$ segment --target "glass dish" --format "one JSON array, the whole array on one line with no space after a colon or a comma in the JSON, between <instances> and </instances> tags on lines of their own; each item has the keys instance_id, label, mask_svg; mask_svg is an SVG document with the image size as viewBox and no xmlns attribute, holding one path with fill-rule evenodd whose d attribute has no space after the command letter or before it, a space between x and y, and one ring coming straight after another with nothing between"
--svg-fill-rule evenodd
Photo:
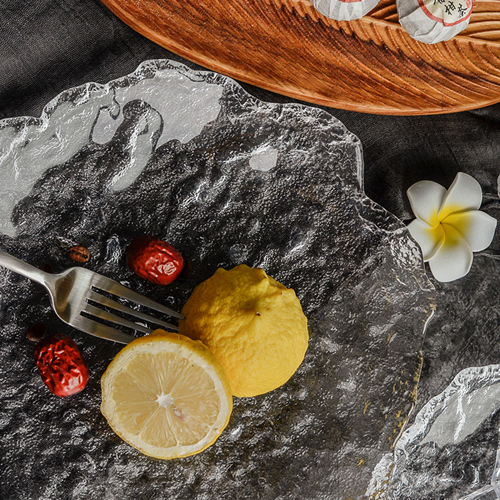
<instances>
[{"instance_id":1,"label":"glass dish","mask_svg":"<svg viewBox=\"0 0 500 500\"><path fill-rule=\"evenodd\" d=\"M364 195L362 148L359 140L326 111L302 105L265 103L253 98L231 79L211 72L197 72L171 61L145 61L134 73L105 85L91 83L62 93L46 106L41 118L21 117L0 121L1 223L0 245L5 250L37 266L51 266L56 272L75 264L67 256L67 246L76 244L88 247L91 257L85 265L179 311L194 287L221 267L230 268L241 263L264 268L271 276L296 291L310 322L310 345L303 364L286 385L261 397L237 399L229 426L214 446L199 455L169 462L152 460L118 439L100 414L100 377L120 346L70 329L54 317L45 292L35 284L0 269L2 329L0 344L4 445L3 461L4 498L229 498L361 498L368 492L383 491L388 480L377 465L391 451L413 408L422 361L421 350L425 327L434 307L434 290L425 273L419 250L400 221ZM83 349L92 377L82 394L58 400L44 388L33 363L33 347L23 335L28 325L44 321L50 333L69 333ZM191 275L164 288L144 282L126 267L124 253L133 236L153 234L177 247L190 263Z\"/></svg>"}]
</instances>

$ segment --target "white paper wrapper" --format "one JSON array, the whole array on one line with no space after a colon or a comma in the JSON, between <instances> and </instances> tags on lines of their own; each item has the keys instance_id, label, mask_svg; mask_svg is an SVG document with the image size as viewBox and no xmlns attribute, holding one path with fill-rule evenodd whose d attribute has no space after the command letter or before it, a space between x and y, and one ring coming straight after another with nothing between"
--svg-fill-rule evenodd
<instances>
[{"instance_id":1,"label":"white paper wrapper","mask_svg":"<svg viewBox=\"0 0 500 500\"><path fill-rule=\"evenodd\" d=\"M380 0L312 0L314 7L323 15L330 18L341 21L347 21L361 18L373 9L378 4Z\"/></svg>"},{"instance_id":2,"label":"white paper wrapper","mask_svg":"<svg viewBox=\"0 0 500 500\"><path fill-rule=\"evenodd\" d=\"M399 22L412 38L424 43L432 44L448 40L459 33L466 28L469 23L474 0L397 0L397 8L399 16Z\"/></svg>"}]
</instances>

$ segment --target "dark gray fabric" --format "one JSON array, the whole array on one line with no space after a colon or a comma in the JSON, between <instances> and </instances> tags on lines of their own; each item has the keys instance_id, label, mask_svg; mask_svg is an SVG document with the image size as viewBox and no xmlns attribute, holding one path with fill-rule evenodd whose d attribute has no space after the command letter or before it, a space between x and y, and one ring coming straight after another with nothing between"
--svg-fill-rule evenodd
<instances>
[{"instance_id":1,"label":"dark gray fabric","mask_svg":"<svg viewBox=\"0 0 500 500\"><path fill-rule=\"evenodd\" d=\"M0 118L25 115L39 116L44 105L65 89L92 81L103 83L132 72L143 60L167 58L183 62L191 68L199 67L163 49L135 32L119 20L97 0L37 0L33 2L14 0L3 0L0 4ZM500 215L498 195L498 180L500 172L500 104L475 111L435 116L398 117L364 114L323 107L344 123L348 129L359 137L363 145L365 165L365 186L368 196L405 221L413 218L405 193L407 188L421 179L434 180L448 187L458 171L469 173L481 183L484 195L483 210L498 219ZM428 329L424 353L424 363L417 404L417 410L432 397L444 389L462 368L500 362L500 313L498 308L500 289L500 238L498 229L493 244L483 254L475 256L471 272L463 279L447 284L438 283L430 277L437 290L437 314ZM264 101L289 102L293 100L243 84L246 90ZM483 464L478 485L489 483L493 464ZM495 450L497 443L490 440L480 445Z\"/></svg>"}]
</instances>

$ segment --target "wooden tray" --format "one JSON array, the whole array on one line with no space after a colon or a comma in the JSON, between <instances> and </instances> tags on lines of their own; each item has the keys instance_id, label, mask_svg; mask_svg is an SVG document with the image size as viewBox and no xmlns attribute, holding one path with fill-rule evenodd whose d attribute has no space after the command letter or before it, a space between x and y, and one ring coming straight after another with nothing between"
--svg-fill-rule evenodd
<instances>
[{"instance_id":1,"label":"wooden tray","mask_svg":"<svg viewBox=\"0 0 500 500\"><path fill-rule=\"evenodd\" d=\"M500 102L500 0L476 0L469 28L448 42L429 45L412 40L400 26L394 0L383 0L369 15L357 21L338 22L320 15L307 0L100 0L116 15L135 30L172 52L212 70L265 89L315 104L369 113L403 115L437 114L469 110Z\"/></svg>"}]
</instances>

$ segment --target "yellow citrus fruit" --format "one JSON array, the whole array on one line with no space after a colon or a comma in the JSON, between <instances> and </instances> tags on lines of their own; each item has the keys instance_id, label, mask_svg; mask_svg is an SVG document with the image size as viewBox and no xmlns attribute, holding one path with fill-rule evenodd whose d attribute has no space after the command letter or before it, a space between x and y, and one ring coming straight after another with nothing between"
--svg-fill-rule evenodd
<instances>
[{"instance_id":1,"label":"yellow citrus fruit","mask_svg":"<svg viewBox=\"0 0 500 500\"><path fill-rule=\"evenodd\" d=\"M181 333L195 339L200 340L217 356L225 371L234 396L247 397L263 394L282 385L292 376L303 361L308 345L308 335L307 320L294 290L287 288L266 274L264 270L241 265L227 271L219 267L213 276L196 287L181 312L186 318L179 323Z\"/></svg>"},{"instance_id":2,"label":"yellow citrus fruit","mask_svg":"<svg viewBox=\"0 0 500 500\"><path fill-rule=\"evenodd\" d=\"M178 458L198 453L214 443L228 423L232 410L232 396L224 371L215 356L201 343L177 334L157 330L151 335L135 339L118 353L101 378L102 399L101 411L116 434L146 455L162 459Z\"/></svg>"}]
</instances>

